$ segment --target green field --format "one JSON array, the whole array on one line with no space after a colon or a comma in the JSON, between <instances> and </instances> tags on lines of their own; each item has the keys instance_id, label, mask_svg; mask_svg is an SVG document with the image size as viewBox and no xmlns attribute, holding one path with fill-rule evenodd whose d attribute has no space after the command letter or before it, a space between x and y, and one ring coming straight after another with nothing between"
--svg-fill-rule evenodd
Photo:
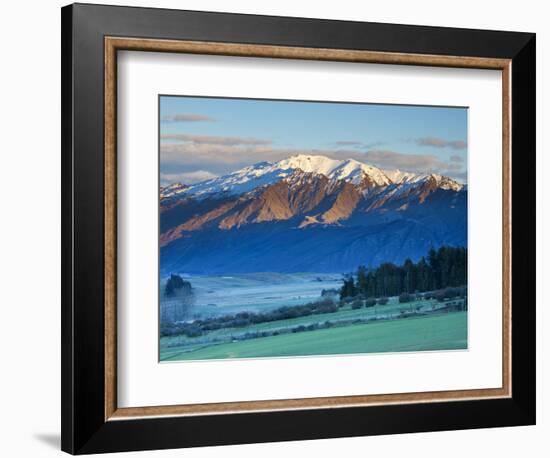
<instances>
[{"instance_id":1,"label":"green field","mask_svg":"<svg viewBox=\"0 0 550 458\"><path fill-rule=\"evenodd\" d=\"M193 343L188 340L181 340L181 347L176 340L180 337L162 338L160 360L166 361L266 357L322 355L365 353L467 349L467 312L453 312L451 313L436 313L432 315L400 319L383 320L326 329L258 338L243 341L214 344ZM366 313L365 309L340 311L330 315L330 319L352 316ZM272 322L256 326L273 326ZM312 317L303 317L310 320Z\"/></svg>"},{"instance_id":2,"label":"green field","mask_svg":"<svg viewBox=\"0 0 550 458\"><path fill-rule=\"evenodd\" d=\"M425 311L432 311L433 308L444 306L447 304L439 304L434 300L430 300L416 301L404 304L399 303L396 297L389 298L389 304L382 306L378 305L374 307L356 309L352 309L350 305L343 306L338 311L333 313L317 314L290 319L249 325L245 328L224 328L217 330L208 332L207 336L196 338L189 338L184 335L166 336L161 338L161 346L162 354L164 354L164 350L170 347L177 347L190 346L192 347L203 346L207 343L212 343L215 339L226 340L232 340L231 336L241 334L245 332L264 331L271 331L301 325L308 325L314 323L320 323L326 321L336 322L344 320L363 319L377 318L380 319L395 318L402 312L406 312L414 310L419 307Z\"/></svg>"}]
</instances>

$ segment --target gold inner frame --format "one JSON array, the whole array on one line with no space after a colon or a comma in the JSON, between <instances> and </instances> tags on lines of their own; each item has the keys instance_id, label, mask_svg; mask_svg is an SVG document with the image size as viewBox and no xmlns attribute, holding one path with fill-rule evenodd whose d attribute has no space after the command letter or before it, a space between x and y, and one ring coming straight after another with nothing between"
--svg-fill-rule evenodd
<instances>
[{"instance_id":1,"label":"gold inner frame","mask_svg":"<svg viewBox=\"0 0 550 458\"><path fill-rule=\"evenodd\" d=\"M111 37L105 37L104 122L104 179L105 251L104 255L105 331L105 385L104 408L106 421L132 419L155 416L172 416L239 413L258 411L291 410L448 401L453 401L511 397L511 229L511 60L505 59L396 53L353 50L312 48L189 41ZM498 388L370 395L362 395L272 400L118 408L117 395L117 227L117 50L254 57L408 65L436 66L501 70L502 77L502 215L503 243L502 247L503 265L502 312L503 316L502 337L502 387Z\"/></svg>"}]
</instances>

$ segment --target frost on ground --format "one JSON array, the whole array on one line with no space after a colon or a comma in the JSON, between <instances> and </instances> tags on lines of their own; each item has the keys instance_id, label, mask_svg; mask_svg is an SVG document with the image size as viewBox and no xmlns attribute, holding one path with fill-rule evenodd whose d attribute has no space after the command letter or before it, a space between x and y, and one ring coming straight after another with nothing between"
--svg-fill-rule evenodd
<instances>
[{"instance_id":1,"label":"frost on ground","mask_svg":"<svg viewBox=\"0 0 550 458\"><path fill-rule=\"evenodd\" d=\"M181 303L186 308L185 319L191 319L204 316L225 315L242 311L263 312L284 306L291 306L304 304L320 299L323 290L338 290L342 284L341 274L311 273L283 274L277 273L252 273L246 274L215 276L188 276L184 277L192 284L192 299L175 297L173 298L165 297L162 293L166 279L161 280L161 316L163 310Z\"/></svg>"}]
</instances>

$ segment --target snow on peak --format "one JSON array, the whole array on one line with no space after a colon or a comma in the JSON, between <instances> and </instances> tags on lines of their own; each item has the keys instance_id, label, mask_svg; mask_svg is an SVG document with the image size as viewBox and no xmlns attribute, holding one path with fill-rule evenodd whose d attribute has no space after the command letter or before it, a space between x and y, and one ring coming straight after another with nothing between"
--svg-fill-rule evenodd
<instances>
[{"instance_id":1,"label":"snow on peak","mask_svg":"<svg viewBox=\"0 0 550 458\"><path fill-rule=\"evenodd\" d=\"M341 161L340 161L319 155L309 155L299 154L287 158L277 162L274 165L284 170L291 169L299 169L307 173L314 173L326 175L328 176L329 172L339 165Z\"/></svg>"},{"instance_id":2,"label":"snow on peak","mask_svg":"<svg viewBox=\"0 0 550 458\"><path fill-rule=\"evenodd\" d=\"M378 186L390 184L391 180L385 175L383 171L375 167L365 164L353 159L338 160L319 155L307 155L299 154L288 158L278 162L275 165L283 169L298 169L304 172L324 175L331 179L345 180L354 184L360 184L366 175Z\"/></svg>"},{"instance_id":3,"label":"snow on peak","mask_svg":"<svg viewBox=\"0 0 550 458\"><path fill-rule=\"evenodd\" d=\"M252 190L260 186L268 185L279 181L284 178L291 175L293 171L292 169L285 170L276 168L273 163L267 162L261 162L256 164L243 168L232 173L192 185L188 188L187 193L197 196L202 196L214 193L218 193L241 194Z\"/></svg>"},{"instance_id":4,"label":"snow on peak","mask_svg":"<svg viewBox=\"0 0 550 458\"><path fill-rule=\"evenodd\" d=\"M432 173L427 178L434 181L438 188L445 190L449 190L458 191L462 190L465 186L448 177Z\"/></svg>"},{"instance_id":5,"label":"snow on peak","mask_svg":"<svg viewBox=\"0 0 550 458\"><path fill-rule=\"evenodd\" d=\"M242 194L257 188L278 182L300 172L317 175L323 175L332 180L343 180L356 185L362 184L365 179L371 184L379 186L410 184L425 180L436 175L421 175L397 170L386 171L353 159L339 160L320 155L298 154L276 162L260 162L243 168L226 175L200 182L177 190L177 194L203 196L214 193ZM437 176L436 180L443 189L461 190L462 186L447 177Z\"/></svg>"},{"instance_id":6,"label":"snow on peak","mask_svg":"<svg viewBox=\"0 0 550 458\"><path fill-rule=\"evenodd\" d=\"M181 193L185 191L188 187L181 183L177 182L166 186L161 186L160 191L160 195L161 199L172 197Z\"/></svg>"},{"instance_id":7,"label":"snow on peak","mask_svg":"<svg viewBox=\"0 0 550 458\"><path fill-rule=\"evenodd\" d=\"M391 179L393 183L398 185L405 184L415 184L428 181L432 181L440 188L446 190L460 191L466 186L458 182L449 177L435 173L421 174L410 172L406 172L396 169L394 170L384 170L384 173Z\"/></svg>"},{"instance_id":8,"label":"snow on peak","mask_svg":"<svg viewBox=\"0 0 550 458\"><path fill-rule=\"evenodd\" d=\"M390 178L393 183L398 184L414 181L420 177L417 173L402 171L398 169L393 170L384 170L384 173Z\"/></svg>"}]
</instances>

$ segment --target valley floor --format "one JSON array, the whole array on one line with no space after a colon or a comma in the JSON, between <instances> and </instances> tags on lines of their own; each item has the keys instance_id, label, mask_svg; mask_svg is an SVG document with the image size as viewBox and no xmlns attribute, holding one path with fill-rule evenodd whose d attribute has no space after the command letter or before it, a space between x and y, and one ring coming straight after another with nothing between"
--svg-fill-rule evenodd
<instances>
[{"instance_id":1,"label":"valley floor","mask_svg":"<svg viewBox=\"0 0 550 458\"><path fill-rule=\"evenodd\" d=\"M354 310L346 309L334 313L326 314L325 319L340 321L351 318L357 320L347 325L298 333L290 333L247 340L210 343L178 336L161 338L160 361L175 361L238 358L254 358L346 354L414 351L467 349L467 312L433 311L427 314L402 318L391 319L391 312L409 309L410 304L395 304L387 306ZM316 315L288 320L284 323L277 322L255 325L265 329L275 326L286 326L322 320L324 315ZM376 313L380 319L361 321L367 315ZM219 330L229 334L236 330ZM420 304L423 308L429 304Z\"/></svg>"}]
</instances>

